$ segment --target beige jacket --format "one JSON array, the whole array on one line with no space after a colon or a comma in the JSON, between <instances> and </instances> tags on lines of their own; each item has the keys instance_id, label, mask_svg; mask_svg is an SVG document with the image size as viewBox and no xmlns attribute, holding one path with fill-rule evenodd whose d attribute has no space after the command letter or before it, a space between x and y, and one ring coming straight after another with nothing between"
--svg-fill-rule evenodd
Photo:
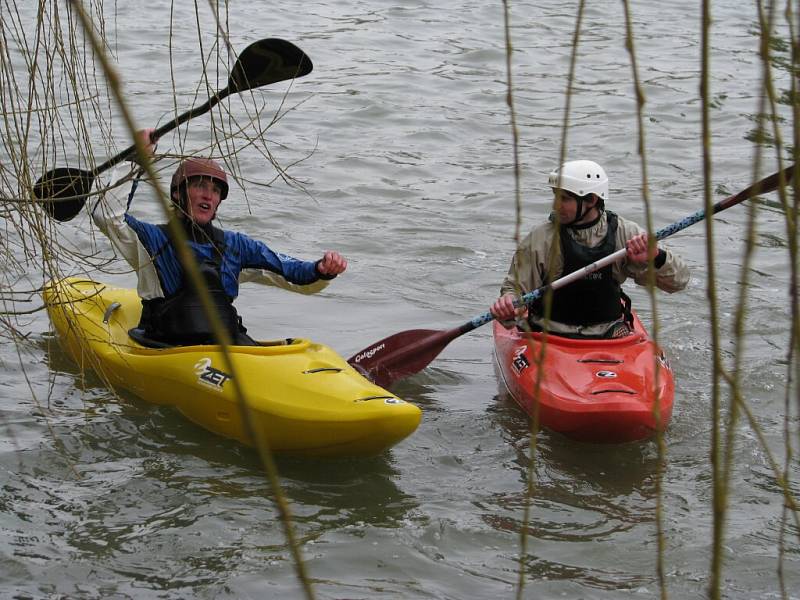
<instances>
[{"instance_id":1,"label":"beige jacket","mask_svg":"<svg viewBox=\"0 0 800 600\"><path fill-rule=\"evenodd\" d=\"M554 281L563 275L563 258L555 239L556 227L550 220L534 228L523 240L515 253L507 275L501 287L501 295L508 293L520 295L530 292L544 285L544 278L548 271L551 251L555 247L553 275L549 280ZM684 289L690 278L690 272L684 261L665 247L666 261L656 272L655 284L659 289L671 293ZM607 215L603 212L600 219L593 227L579 230L562 228L562 234L570 235L579 243L589 247L595 247L605 239L608 226ZM612 273L615 280L621 284L630 276L638 285L647 286L647 265L631 263L624 259L612 265ZM558 333L589 335L602 335L615 323L606 323L583 327L551 321L548 330ZM627 240L646 232L634 222L618 217L615 251L624 248ZM531 316L531 322L543 327L543 320Z\"/></svg>"}]
</instances>

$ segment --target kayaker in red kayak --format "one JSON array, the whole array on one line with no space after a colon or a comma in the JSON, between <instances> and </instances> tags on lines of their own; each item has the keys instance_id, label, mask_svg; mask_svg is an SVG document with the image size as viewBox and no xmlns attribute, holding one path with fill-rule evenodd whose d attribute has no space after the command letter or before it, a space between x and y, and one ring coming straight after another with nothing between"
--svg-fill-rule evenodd
<instances>
[{"instance_id":1,"label":"kayaker in red kayak","mask_svg":"<svg viewBox=\"0 0 800 600\"><path fill-rule=\"evenodd\" d=\"M612 338L628 335L631 331L630 301L620 286L630 276L638 285L647 285L648 244L646 232L638 225L605 209L609 189L607 175L601 166L590 160L568 161L550 173L548 182L554 193L554 209L547 222L535 227L524 239L515 253L507 275L501 287L501 296L491 307L491 314L510 328L516 319L526 319L533 330L544 329L544 300L538 300L528 307L514 308L513 301L520 296L588 265L622 248L627 248L626 259L595 272L554 292L548 330L555 334L573 337ZM654 257L655 283L658 288L670 293L684 289L689 281L689 269L681 258L665 248L658 248ZM560 230L558 251L553 258L552 273L550 264L557 226Z\"/></svg>"},{"instance_id":2,"label":"kayaker in red kayak","mask_svg":"<svg viewBox=\"0 0 800 600\"><path fill-rule=\"evenodd\" d=\"M171 218L176 219L186 236L218 314L231 340L238 345L257 345L248 335L233 305L240 281L254 281L306 293L314 293L324 288L330 280L345 271L348 262L336 251L327 251L318 261L304 261L273 251L265 244L241 233L222 230L212 225L221 201L227 197L229 188L227 174L214 160L203 158L189 158L181 163L172 177L170 191L175 210ZM166 225L154 225L135 218L128 212L138 179L125 199L113 188L107 192L91 213L93 220L136 272L138 277L137 291L143 307L139 328L131 333L140 341L182 345L215 343L211 325L206 317L198 294L186 279L172 236ZM150 140L153 129L138 132L151 155L154 148Z\"/></svg>"}]
</instances>

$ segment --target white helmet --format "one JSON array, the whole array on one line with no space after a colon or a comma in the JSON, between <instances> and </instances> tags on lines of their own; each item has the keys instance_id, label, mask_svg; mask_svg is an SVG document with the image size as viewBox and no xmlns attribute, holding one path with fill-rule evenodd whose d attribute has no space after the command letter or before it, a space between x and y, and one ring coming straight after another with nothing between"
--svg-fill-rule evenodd
<instances>
[{"instance_id":1,"label":"white helmet","mask_svg":"<svg viewBox=\"0 0 800 600\"><path fill-rule=\"evenodd\" d=\"M608 178L603 168L595 162L588 160L566 161L560 169L553 170L549 175L548 183L551 187L566 190L575 194L580 197L592 193L597 195L605 201L608 197Z\"/></svg>"}]
</instances>

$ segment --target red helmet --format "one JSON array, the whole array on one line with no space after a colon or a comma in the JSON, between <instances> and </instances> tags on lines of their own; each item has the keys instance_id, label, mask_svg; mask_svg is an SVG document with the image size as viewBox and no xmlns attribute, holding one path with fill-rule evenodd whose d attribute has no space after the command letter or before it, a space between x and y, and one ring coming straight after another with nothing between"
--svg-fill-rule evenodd
<instances>
[{"instance_id":1,"label":"red helmet","mask_svg":"<svg viewBox=\"0 0 800 600\"><path fill-rule=\"evenodd\" d=\"M229 187L226 173L214 160L203 158L190 158L183 161L178 167L172 177L170 189L170 194L173 198L180 185L185 182L191 177L200 176L208 177L216 181L221 186L221 200L223 200L228 196Z\"/></svg>"}]
</instances>

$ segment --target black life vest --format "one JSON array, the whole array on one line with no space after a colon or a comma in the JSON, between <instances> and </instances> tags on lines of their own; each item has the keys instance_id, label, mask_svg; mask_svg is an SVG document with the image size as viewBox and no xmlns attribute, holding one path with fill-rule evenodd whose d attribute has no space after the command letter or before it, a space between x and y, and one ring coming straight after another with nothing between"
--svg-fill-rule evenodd
<instances>
[{"instance_id":1,"label":"black life vest","mask_svg":"<svg viewBox=\"0 0 800 600\"><path fill-rule=\"evenodd\" d=\"M622 301L625 297L618 282L613 277L613 265L609 265L553 292L551 320L574 326L587 326L615 321L621 318L624 313ZM606 236L601 243L592 248L580 244L566 231L562 229L560 237L560 246L563 258L563 275L567 275L603 258L616 251L616 234L618 226L617 214L606 210L608 224ZM539 302L533 305L533 312L541 317L543 313L543 303Z\"/></svg>"},{"instance_id":2,"label":"black life vest","mask_svg":"<svg viewBox=\"0 0 800 600\"><path fill-rule=\"evenodd\" d=\"M177 293L167 297L142 301L143 308L139 328L144 330L144 335L155 341L178 345L217 344L210 322L207 318L200 297L191 281L184 274L184 281ZM233 303L233 299L225 293L222 283L221 274L222 257L225 251L224 235L223 230L210 226L199 232L189 231L190 235L210 237L214 247L211 259L198 259L198 267L218 316L233 343L244 344L255 343L244 334L246 330L242 325ZM176 245L166 224L158 225L168 238L164 248L168 244Z\"/></svg>"}]
</instances>

